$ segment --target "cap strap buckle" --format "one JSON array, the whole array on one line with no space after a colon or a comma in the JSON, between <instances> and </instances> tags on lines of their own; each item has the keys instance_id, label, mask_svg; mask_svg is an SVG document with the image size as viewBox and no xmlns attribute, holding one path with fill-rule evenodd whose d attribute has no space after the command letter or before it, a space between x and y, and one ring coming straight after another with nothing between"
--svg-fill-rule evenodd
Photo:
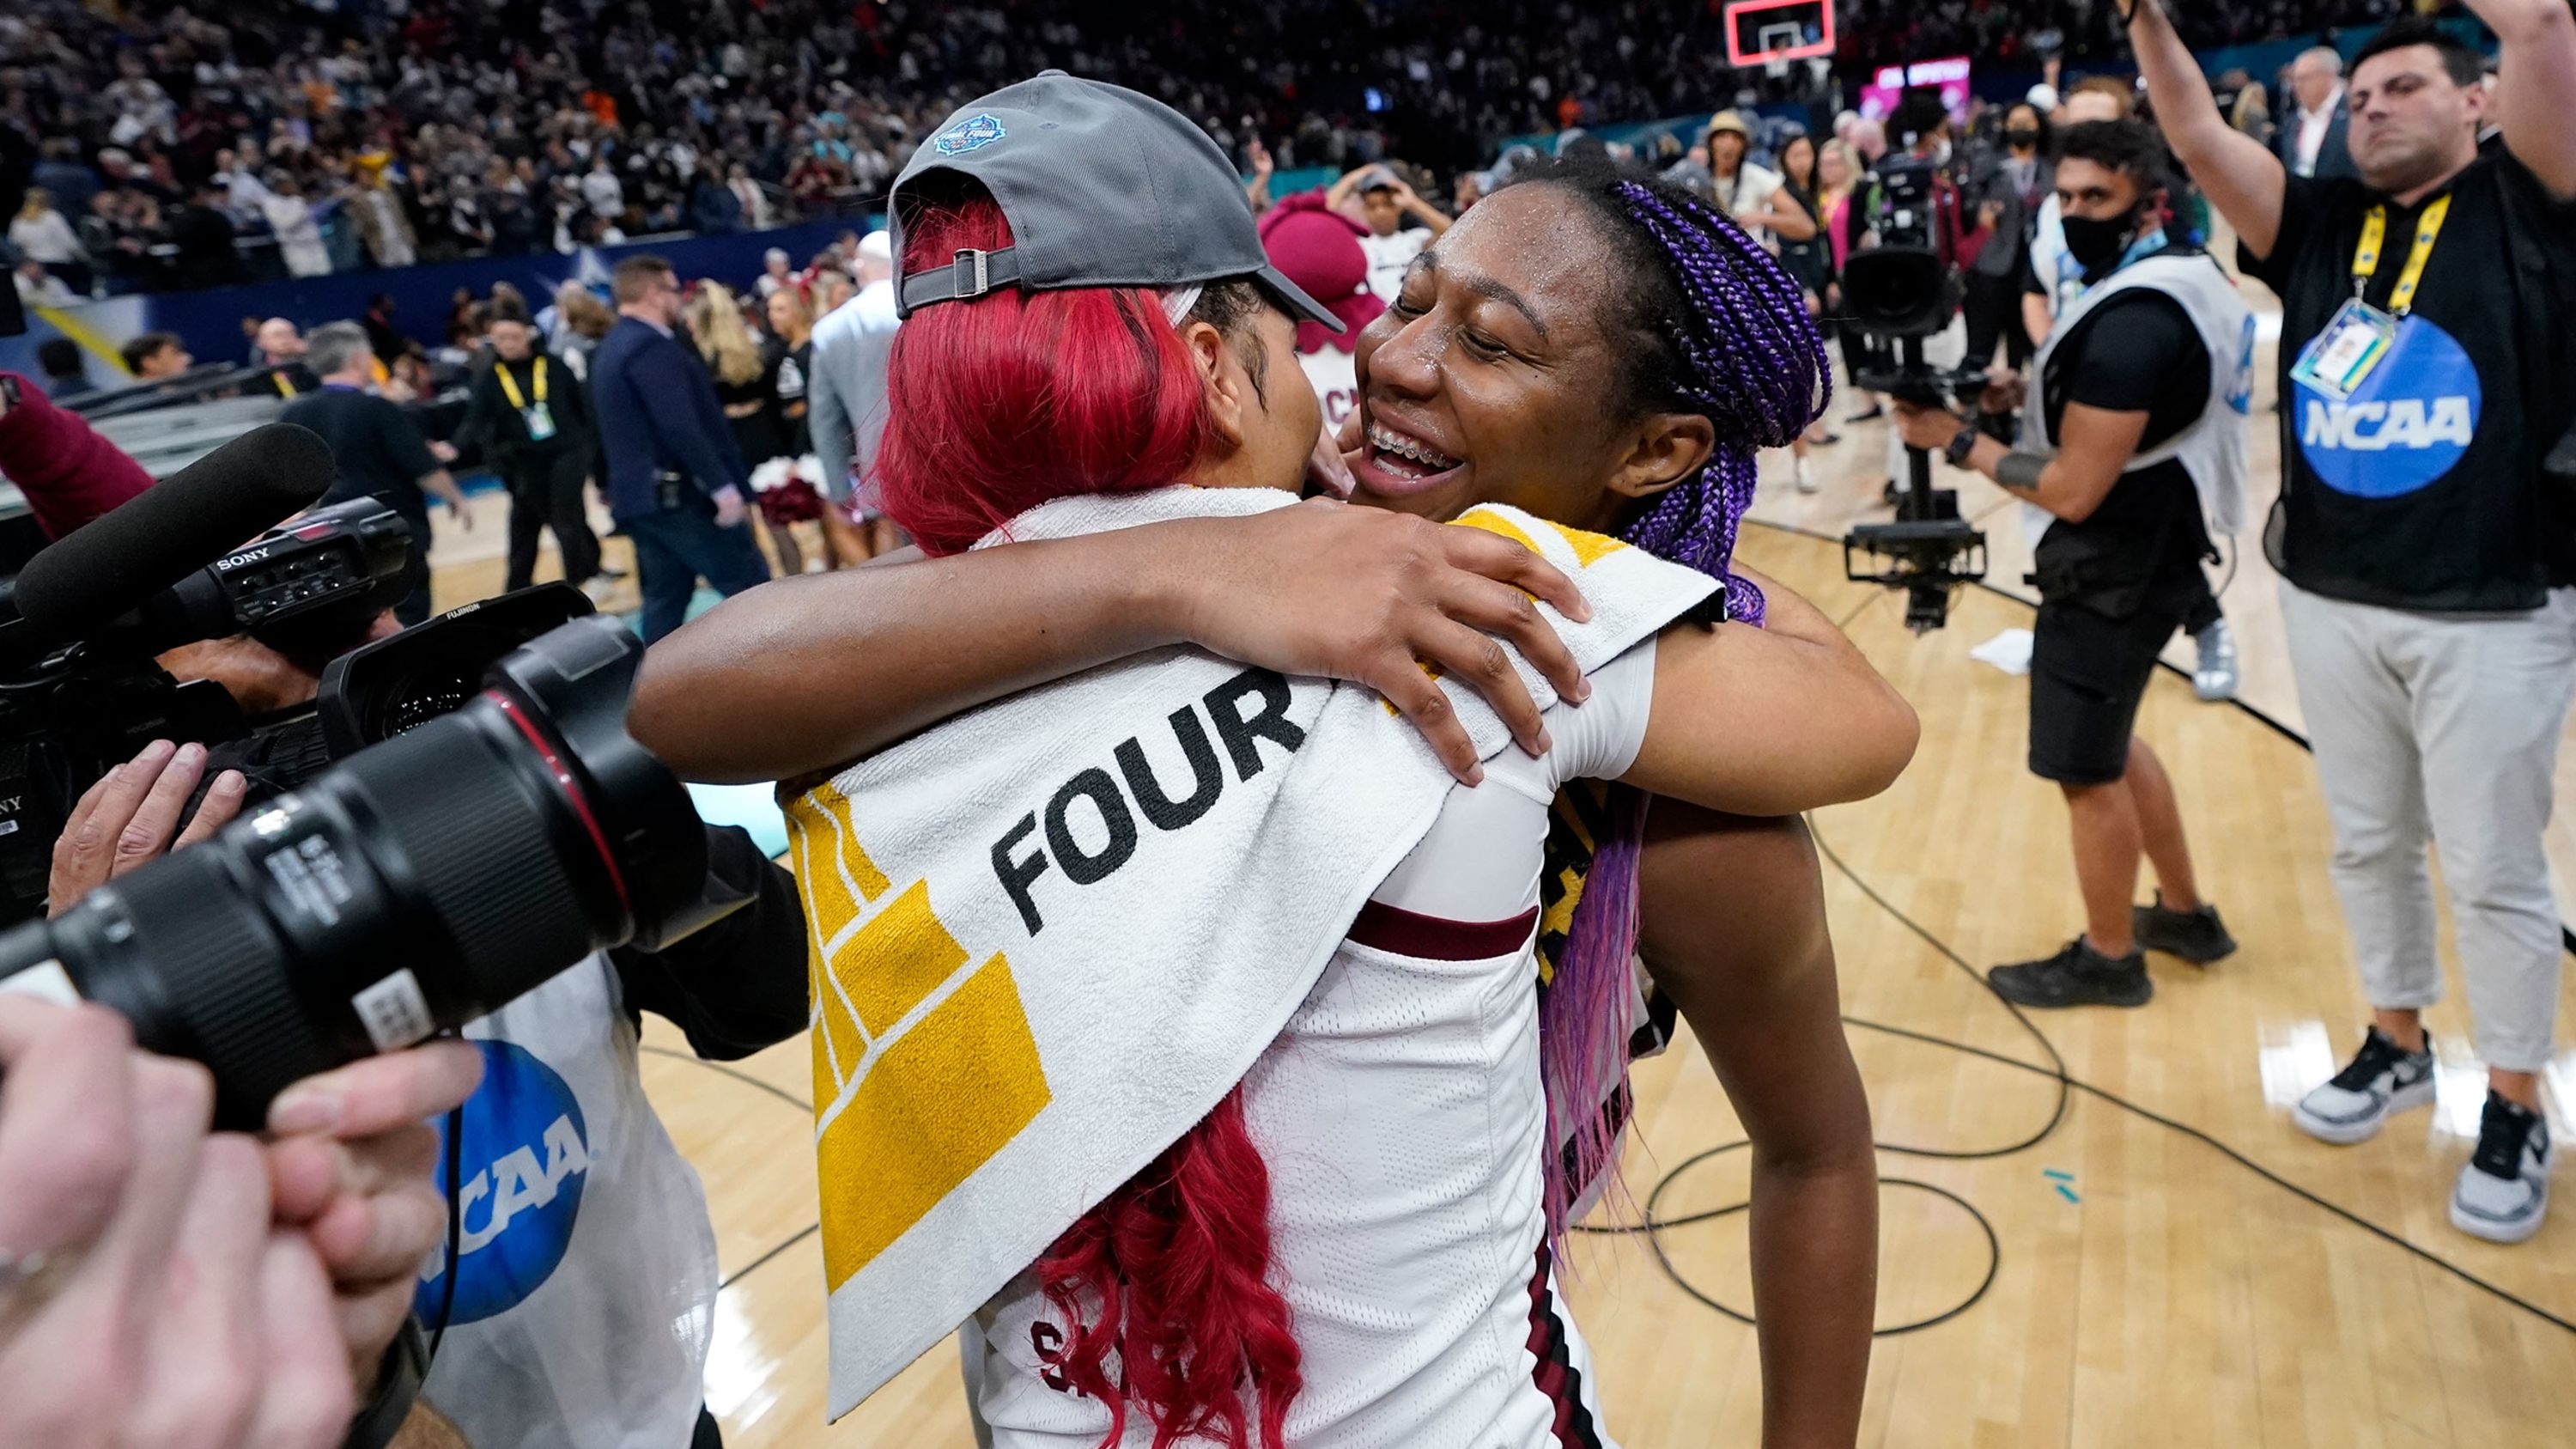
<instances>
[{"instance_id":1,"label":"cap strap buckle","mask_svg":"<svg viewBox=\"0 0 2576 1449\"><path fill-rule=\"evenodd\" d=\"M959 249L953 256L952 299L969 300L981 297L991 290L989 253L976 249Z\"/></svg>"}]
</instances>

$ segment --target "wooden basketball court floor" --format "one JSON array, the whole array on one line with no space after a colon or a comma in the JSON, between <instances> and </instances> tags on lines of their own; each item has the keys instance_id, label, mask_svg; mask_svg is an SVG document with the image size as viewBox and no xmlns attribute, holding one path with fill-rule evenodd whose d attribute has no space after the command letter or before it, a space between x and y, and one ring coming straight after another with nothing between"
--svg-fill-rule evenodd
<instances>
[{"instance_id":1,"label":"wooden basketball court floor","mask_svg":"<svg viewBox=\"0 0 2576 1449\"><path fill-rule=\"evenodd\" d=\"M2469 1446L2510 1449L2576 1444L2576 1336L2458 1277L2452 1268L2576 1320L2576 1201L2524 1246L2499 1248L2460 1236L2443 1216L2451 1179L2473 1144L2483 1087L2457 994L2429 1014L2445 1063L2440 1102L2359 1148L2324 1147L2288 1126L2287 1104L2339 1066L2365 1019L2326 866L2330 841L2309 757L2249 712L2195 702L2186 680L2167 673L2151 687L2139 723L2174 775L2203 881L2244 944L2239 955L2206 972L2159 958L2151 1007L2036 1016L2071 1075L2211 1136L2369 1225L2338 1218L2196 1141L2078 1089L2052 1132L2016 1153L1964 1162L1881 1152L1881 1172L1953 1192L1991 1224L1995 1243L1959 1203L1912 1186L1883 1187L1879 1324L1911 1324L1986 1293L1948 1322L1876 1343L1860 1443L1895 1446ZM1816 834L1848 868L1825 871L1847 1013L2041 1067L2040 1074L1873 1030L1852 1030L1882 1142L1966 1152L2021 1144L2050 1122L2059 1098L2042 1045L1940 949L1863 892L1862 882L1975 967L2050 952L2079 927L2062 803L2024 770L2026 685L1968 656L1968 650L2031 616L2021 602L1964 590L1944 631L1909 635L1898 600L1843 580L1838 546L1773 525L1746 529L1743 557L1824 606L1917 706L1925 729L1915 764L1883 798L1818 814ZM706 1389L733 1445L966 1447L954 1349L939 1348L836 1426L823 1425L826 1350L805 1050L795 1041L725 1070L686 1059L677 1031L648 1021L645 1082L674 1137L704 1177L725 1273ZM1586 1239L1570 1296L1595 1349L1609 1432L1634 1449L1761 1442L1755 1335L1685 1295L1633 1236ZM1705 1061L1687 1040L1638 1072L1641 1133L1627 1170L1639 1197L1679 1163L1742 1134ZM1823 491L1794 494L1785 456L1767 460L1758 518L1833 535L1876 510L1883 434L1867 423L1816 455ZM2243 645L2247 700L2295 729L2298 722L2268 570L2248 555L2223 597ZM1744 1220L1739 1214L1664 1234L1672 1265L1709 1297L1749 1306ZM1994 581L2016 588L2027 557L2015 511L1991 485L1947 475L1994 537ZM1668 1217L1743 1200L1746 1158L1735 1152L1681 1173L1659 1205ZM441 604L496 590L498 563L441 530ZM2576 1045L2564 1046L2548 1079L2555 1132L2576 1130ZM2257 396L2257 492L2274 476L2268 391ZM2576 1043L2576 972L2559 997L2558 1037ZM498 543L497 507L475 542Z\"/></svg>"}]
</instances>

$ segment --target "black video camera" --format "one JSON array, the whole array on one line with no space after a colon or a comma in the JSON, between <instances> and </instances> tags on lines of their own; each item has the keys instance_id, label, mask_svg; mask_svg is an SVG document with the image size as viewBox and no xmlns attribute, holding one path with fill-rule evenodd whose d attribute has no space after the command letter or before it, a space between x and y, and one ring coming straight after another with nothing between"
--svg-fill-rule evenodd
<instances>
[{"instance_id":1,"label":"black video camera","mask_svg":"<svg viewBox=\"0 0 2576 1449\"><path fill-rule=\"evenodd\" d=\"M362 639L369 622L405 592L408 525L392 508L372 498L320 508L234 548L217 558L109 616L91 590L62 628L33 627L25 616L0 625L0 923L26 918L42 910L53 845L81 792L156 738L220 746L260 734L222 686L204 680L180 685L154 661L157 653L180 645L245 633L288 656L328 656ZM76 567L94 573L111 565L99 547L84 547ZM184 474L155 489L188 486ZM113 513L90 527L108 527Z\"/></svg>"},{"instance_id":2,"label":"black video camera","mask_svg":"<svg viewBox=\"0 0 2576 1449\"><path fill-rule=\"evenodd\" d=\"M658 950L748 900L709 891L705 829L679 780L624 732L624 717L644 647L620 622L591 616L542 632L494 663L462 706L366 748L237 819L207 843L161 859L97 889L60 917L0 934L0 989L96 1001L128 1017L141 1047L204 1062L216 1075L218 1126L255 1128L275 1094L295 1080L373 1053L396 1049L487 1014L597 950L627 944ZM445 687L445 665L387 667L379 655L369 676ZM388 723L411 715L400 699L362 718ZM470 648L471 626L443 648Z\"/></svg>"},{"instance_id":3,"label":"black video camera","mask_svg":"<svg viewBox=\"0 0 2576 1449\"><path fill-rule=\"evenodd\" d=\"M1856 253L1849 258L1843 277L1844 320L1877 340L1895 343L1894 365L1855 371L1852 385L1916 406L1947 409L1955 400L1972 405L1989 381L1982 372L1937 370L1924 360L1924 340L1948 328L1958 306L1956 283L1937 254L1926 246L1897 246ZM1906 590L1906 627L1920 634L1945 623L1950 594L1958 585L1985 577L1985 535L1959 516L1956 490L1933 487L1929 455L1908 447L1909 478L1893 523L1856 525L1844 538L1846 578Z\"/></svg>"}]
</instances>

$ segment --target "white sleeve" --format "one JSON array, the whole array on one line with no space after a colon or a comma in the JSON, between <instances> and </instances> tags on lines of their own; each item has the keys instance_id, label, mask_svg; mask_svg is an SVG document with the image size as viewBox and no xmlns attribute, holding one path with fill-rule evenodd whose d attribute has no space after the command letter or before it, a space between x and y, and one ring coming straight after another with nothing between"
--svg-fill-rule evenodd
<instances>
[{"instance_id":1,"label":"white sleeve","mask_svg":"<svg viewBox=\"0 0 2576 1449\"><path fill-rule=\"evenodd\" d=\"M1580 706L1559 702L1544 713L1553 744L1548 761L1557 786L1574 779L1616 780L1631 768L1640 752L1651 708L1656 641L1650 636L1591 673L1592 697Z\"/></svg>"}]
</instances>

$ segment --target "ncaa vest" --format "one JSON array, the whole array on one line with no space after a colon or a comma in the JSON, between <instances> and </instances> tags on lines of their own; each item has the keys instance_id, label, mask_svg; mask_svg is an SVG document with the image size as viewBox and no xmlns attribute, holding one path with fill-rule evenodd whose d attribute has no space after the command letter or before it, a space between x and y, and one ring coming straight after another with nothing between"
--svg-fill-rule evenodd
<instances>
[{"instance_id":1,"label":"ncaa vest","mask_svg":"<svg viewBox=\"0 0 2576 1449\"><path fill-rule=\"evenodd\" d=\"M605 956L596 954L464 1030L484 1055L484 1080L464 1108L458 1205L460 1246L452 1313L422 1393L480 1449L676 1449L689 1443L703 1400L703 1375L718 1283L715 1244L699 1178L676 1149L642 1091L636 1029L624 1006L620 978ZM444 1243L425 1262L415 1304L425 1330L435 1334L449 1295ZM445 1188L447 1120L440 1120L439 1186Z\"/></svg>"},{"instance_id":2,"label":"ncaa vest","mask_svg":"<svg viewBox=\"0 0 2576 1449\"><path fill-rule=\"evenodd\" d=\"M2256 331L2255 319L2230 278L2213 258L2201 253L2175 254L2168 251L2153 254L2119 269L2066 306L2034 358L2032 377L2043 380L2056 350L2108 299L2135 288L2159 291L2179 303L2199 334L2210 361L2210 397L2197 419L2156 448L2140 452L2123 466L2124 475L2177 459L2198 490L2211 534L2233 535L2245 527L2249 412ZM2032 387L2026 402L2020 448L2053 454L2059 446L2046 417L2044 385Z\"/></svg>"}]
</instances>

